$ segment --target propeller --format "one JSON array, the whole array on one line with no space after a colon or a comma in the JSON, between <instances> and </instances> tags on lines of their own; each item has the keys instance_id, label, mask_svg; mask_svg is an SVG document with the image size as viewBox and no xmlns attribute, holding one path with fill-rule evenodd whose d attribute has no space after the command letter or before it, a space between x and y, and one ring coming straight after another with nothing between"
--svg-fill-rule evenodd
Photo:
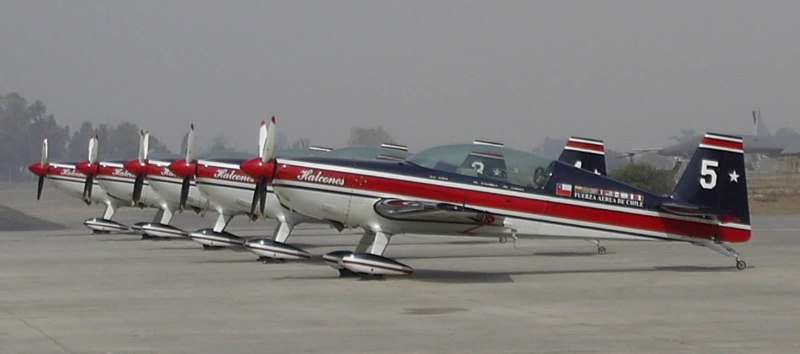
<instances>
[{"instance_id":1,"label":"propeller","mask_svg":"<svg viewBox=\"0 0 800 354\"><path fill-rule=\"evenodd\" d=\"M276 123L275 117L272 117L268 127L265 121L263 121L260 128L259 137L259 158L248 160L240 166L244 172L257 180L256 186L254 190L250 211L250 220L253 221L257 219L259 215L263 218L266 207L267 193L268 176L264 171L265 169L271 171L271 165L275 164L268 163L272 158L275 147ZM256 214L257 206L260 213Z\"/></svg>"},{"instance_id":2,"label":"propeller","mask_svg":"<svg viewBox=\"0 0 800 354\"><path fill-rule=\"evenodd\" d=\"M46 170L48 166L49 161L49 154L48 139L45 137L42 144L42 149L40 162L40 166ZM40 200L41 196L43 190L46 173L42 174L39 174L37 189L37 200Z\"/></svg>"},{"instance_id":3,"label":"propeller","mask_svg":"<svg viewBox=\"0 0 800 354\"><path fill-rule=\"evenodd\" d=\"M49 165L48 158L48 139L45 137L43 140L41 158L40 162L31 164L28 168L32 173L38 176L37 200L40 200L44 185L44 181L48 174Z\"/></svg>"},{"instance_id":4,"label":"propeller","mask_svg":"<svg viewBox=\"0 0 800 354\"><path fill-rule=\"evenodd\" d=\"M186 147L186 152L185 161L187 164L194 163L194 175L196 175L196 171L197 165L195 161L195 157L194 136L195 132L193 123L187 136ZM180 212L184 211L186 203L188 199L190 188L190 181L192 177L191 175L184 175L183 177L180 195Z\"/></svg>"},{"instance_id":5,"label":"propeller","mask_svg":"<svg viewBox=\"0 0 800 354\"><path fill-rule=\"evenodd\" d=\"M85 181L83 195L82 199L87 203L91 201L91 197L93 184L93 179L96 175L96 171L100 168L98 164L94 169L90 170L87 169L87 177ZM88 154L88 167L92 167L93 165L97 163L98 145L98 136L91 136L89 143Z\"/></svg>"},{"instance_id":6,"label":"propeller","mask_svg":"<svg viewBox=\"0 0 800 354\"><path fill-rule=\"evenodd\" d=\"M132 198L132 206L138 204L141 198L143 189L144 180L147 170L149 147L149 132L144 131L140 131L140 141L138 159L139 166L144 166L142 172L137 173L134 183Z\"/></svg>"}]
</instances>

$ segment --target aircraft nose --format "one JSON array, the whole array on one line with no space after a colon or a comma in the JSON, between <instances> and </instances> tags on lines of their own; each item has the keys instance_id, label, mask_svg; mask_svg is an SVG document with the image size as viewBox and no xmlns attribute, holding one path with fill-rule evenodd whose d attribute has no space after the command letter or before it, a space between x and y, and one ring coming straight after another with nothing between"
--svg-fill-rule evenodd
<instances>
[{"instance_id":1,"label":"aircraft nose","mask_svg":"<svg viewBox=\"0 0 800 354\"><path fill-rule=\"evenodd\" d=\"M37 162L28 166L29 171L38 176L47 176L48 172L48 170L46 166L42 166L41 163Z\"/></svg>"},{"instance_id":2,"label":"aircraft nose","mask_svg":"<svg viewBox=\"0 0 800 354\"><path fill-rule=\"evenodd\" d=\"M130 172L135 175L144 174L146 173L147 168L147 164L145 163L140 163L137 158L129 161L124 164L124 168Z\"/></svg>"},{"instance_id":3,"label":"aircraft nose","mask_svg":"<svg viewBox=\"0 0 800 354\"><path fill-rule=\"evenodd\" d=\"M190 176L194 176L197 167L197 163L193 162L189 163L184 159L180 159L171 163L168 167L170 171L176 175L181 177Z\"/></svg>"},{"instance_id":4,"label":"aircraft nose","mask_svg":"<svg viewBox=\"0 0 800 354\"><path fill-rule=\"evenodd\" d=\"M274 169L276 165L274 159L269 160L263 163L260 158L254 158L243 162L240 166L241 170L248 175L254 179L258 180L262 177L266 177L267 181L271 181L272 177L274 173Z\"/></svg>"},{"instance_id":5,"label":"aircraft nose","mask_svg":"<svg viewBox=\"0 0 800 354\"><path fill-rule=\"evenodd\" d=\"M76 170L84 174L90 174L94 172L88 160L81 162L76 165Z\"/></svg>"}]
</instances>

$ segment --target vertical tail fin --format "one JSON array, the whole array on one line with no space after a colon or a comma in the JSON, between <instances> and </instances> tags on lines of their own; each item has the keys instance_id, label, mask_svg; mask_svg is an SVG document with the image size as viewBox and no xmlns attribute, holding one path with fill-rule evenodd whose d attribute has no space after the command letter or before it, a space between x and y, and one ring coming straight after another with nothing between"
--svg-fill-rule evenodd
<instances>
[{"instance_id":1,"label":"vertical tail fin","mask_svg":"<svg viewBox=\"0 0 800 354\"><path fill-rule=\"evenodd\" d=\"M570 137L558 160L582 169L590 171L603 176L607 175L605 158L604 145L603 141L591 139L575 137Z\"/></svg>"},{"instance_id":2,"label":"vertical tail fin","mask_svg":"<svg viewBox=\"0 0 800 354\"><path fill-rule=\"evenodd\" d=\"M750 219L743 148L742 138L711 133L707 133L703 138L680 179L672 195L673 200L689 203L702 209L723 211L733 216L738 220L719 220L723 222L731 221L750 226Z\"/></svg>"}]
</instances>

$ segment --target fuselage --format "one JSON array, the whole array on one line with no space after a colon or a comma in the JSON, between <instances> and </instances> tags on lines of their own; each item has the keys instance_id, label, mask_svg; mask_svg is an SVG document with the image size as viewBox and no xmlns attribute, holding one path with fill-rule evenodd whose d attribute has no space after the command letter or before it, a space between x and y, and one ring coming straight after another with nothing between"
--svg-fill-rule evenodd
<instances>
[{"instance_id":1,"label":"fuselage","mask_svg":"<svg viewBox=\"0 0 800 354\"><path fill-rule=\"evenodd\" d=\"M123 162L100 161L97 179L100 185L106 193L113 197L127 201L132 201L133 189L136 176L124 169ZM159 208L170 208L175 209L170 202L166 200L156 193L150 185L149 181L145 178L142 190L142 196L139 202L141 205Z\"/></svg>"},{"instance_id":2,"label":"fuselage","mask_svg":"<svg viewBox=\"0 0 800 354\"><path fill-rule=\"evenodd\" d=\"M150 168L151 172L147 175L147 180L154 191L164 199L170 201L177 203L179 202L183 179L177 176L167 168L171 162L154 160L147 161L152 167ZM190 186L187 201L187 205L199 209L207 209L219 211L220 207L216 204L212 203L204 196L200 192L194 180L190 180Z\"/></svg>"},{"instance_id":3,"label":"fuselage","mask_svg":"<svg viewBox=\"0 0 800 354\"><path fill-rule=\"evenodd\" d=\"M226 159L221 161L203 160L198 161L196 176L196 184L199 191L209 200L223 208L237 214L246 214L250 212L256 181L239 169L239 165L245 159ZM321 220L310 218L304 215L292 212L282 206L273 192L272 187L268 185L267 192L267 199L264 212L265 216L281 221L295 224L303 222L322 222Z\"/></svg>"},{"instance_id":4,"label":"fuselage","mask_svg":"<svg viewBox=\"0 0 800 354\"><path fill-rule=\"evenodd\" d=\"M53 186L58 190L70 196L78 199L82 199L86 177L83 173L77 171L74 163L49 163L47 178L51 181ZM91 199L92 202L106 204L111 203L112 199L107 193L100 188L93 188ZM96 187L98 186L98 182L95 178L92 182Z\"/></svg>"},{"instance_id":5,"label":"fuselage","mask_svg":"<svg viewBox=\"0 0 800 354\"><path fill-rule=\"evenodd\" d=\"M744 242L750 238L750 226L731 224L721 225L711 220L663 213L656 210L655 205L668 199L562 163L553 162L550 174L565 177L560 179L551 178L535 183L520 182L531 179L523 173L513 182L423 167L410 162L353 161L310 156L309 158L276 159L277 170L273 180L273 187L282 204L310 216L391 234L410 233L414 234L575 238L623 240L667 240L719 239L731 242Z\"/></svg>"}]
</instances>

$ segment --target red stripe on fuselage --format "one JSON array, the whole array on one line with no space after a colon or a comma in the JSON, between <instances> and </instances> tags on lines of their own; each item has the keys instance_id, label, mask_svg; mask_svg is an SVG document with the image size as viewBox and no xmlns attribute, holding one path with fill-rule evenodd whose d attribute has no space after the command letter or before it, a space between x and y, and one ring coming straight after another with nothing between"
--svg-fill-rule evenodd
<instances>
[{"instance_id":1,"label":"red stripe on fuselage","mask_svg":"<svg viewBox=\"0 0 800 354\"><path fill-rule=\"evenodd\" d=\"M706 145L714 146L723 148L739 150L743 150L743 143L740 141L733 142L735 141L723 140L707 136L702 139L701 144Z\"/></svg>"},{"instance_id":2,"label":"red stripe on fuselage","mask_svg":"<svg viewBox=\"0 0 800 354\"><path fill-rule=\"evenodd\" d=\"M719 227L712 224L624 212L602 208L547 201L469 189L469 185L458 188L398 179L354 174L330 170L314 169L314 173L322 172L326 176L334 178L344 178L346 182L344 187L352 188L357 192L372 192L380 196L396 195L416 198L431 199L456 204L467 204L474 207L483 207L530 214L532 218L543 216L562 218L575 221L595 223L661 233L666 233L705 239L713 238L716 234L717 239L729 242L747 242L750 238L750 230ZM282 180L297 181L307 168L280 163L275 179ZM311 187L320 183L304 181Z\"/></svg>"},{"instance_id":3,"label":"red stripe on fuselage","mask_svg":"<svg viewBox=\"0 0 800 354\"><path fill-rule=\"evenodd\" d=\"M567 141L569 142L565 145L568 147L588 150L595 151L600 153L604 153L604 146L602 145L593 144L581 142L573 141Z\"/></svg>"}]
</instances>

